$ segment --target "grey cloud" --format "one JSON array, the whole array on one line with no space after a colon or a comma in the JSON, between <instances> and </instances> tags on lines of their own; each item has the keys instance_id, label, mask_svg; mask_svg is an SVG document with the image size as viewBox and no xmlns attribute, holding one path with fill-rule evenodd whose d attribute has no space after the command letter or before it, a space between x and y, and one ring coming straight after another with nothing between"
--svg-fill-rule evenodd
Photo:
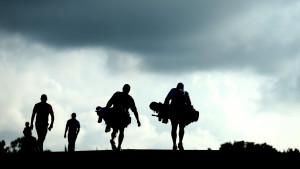
<instances>
[{"instance_id":1,"label":"grey cloud","mask_svg":"<svg viewBox=\"0 0 300 169\"><path fill-rule=\"evenodd\" d=\"M251 33L245 31L254 31L250 28L261 29L261 34L268 33L264 36L274 36L266 31L273 26L257 25L256 21L252 21L253 25L245 26L240 28L234 20L245 23L243 16L257 8L260 9L265 6L281 7L281 3L287 6L295 1L284 2L280 1L250 1L244 2L232 0L226 1L212 0L214 1L194 0L186 1L168 0L140 1L136 0L122 1L71 1L67 0L59 1L32 1L2 1L0 7L0 29L12 33L20 33L26 38L59 48L85 46L100 46L116 50L135 53L144 61L143 68L147 70L162 71L204 70L217 69L238 69L246 67L251 67L261 72L272 72L287 55L292 56L300 50L279 46L273 42L268 42L259 34L254 35L251 39L244 38L244 34ZM218 36L222 36L237 44L234 48L226 49L226 41ZM253 50L248 50L248 46L252 46ZM262 47L269 44L269 47Z\"/></svg>"},{"instance_id":2,"label":"grey cloud","mask_svg":"<svg viewBox=\"0 0 300 169\"><path fill-rule=\"evenodd\" d=\"M173 38L174 40L198 29L204 26L201 22L207 22L215 13L203 8L204 4L207 8L213 7L213 3L208 4L204 1L193 1L185 2L164 0L166 1L138 1L135 0L131 1L61 1L57 2L37 1L22 1L15 3L10 1L1 5L3 7L1 10L1 26L10 30L23 33L44 40L49 43L67 45L82 45L101 44L116 45L128 47L133 46L147 50L149 43L155 48L156 43L162 41L167 42ZM143 48L143 44L147 44Z\"/></svg>"}]
</instances>

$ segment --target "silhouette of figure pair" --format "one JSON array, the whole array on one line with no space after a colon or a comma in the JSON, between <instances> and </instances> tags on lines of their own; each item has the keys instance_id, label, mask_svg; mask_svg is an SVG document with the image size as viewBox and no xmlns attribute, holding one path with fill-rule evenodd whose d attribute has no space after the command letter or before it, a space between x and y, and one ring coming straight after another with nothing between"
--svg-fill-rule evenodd
<instances>
[{"instance_id":1,"label":"silhouette of figure pair","mask_svg":"<svg viewBox=\"0 0 300 169\"><path fill-rule=\"evenodd\" d=\"M43 152L44 150L43 146L47 133L48 129L50 132L53 127L54 119L54 113L51 105L47 103L47 95L42 93L41 98L41 102L38 103L34 106L31 118L31 124L29 128L29 122L27 122L24 131L25 138L33 137L31 135L31 131L34 127L33 122L36 117L35 126L38 137L37 142L37 148L36 148L38 152ZM67 123L65 129L64 138L66 138L66 134L68 131L68 151L70 152L74 152L75 150L75 142L77 138L78 134L80 130L80 124L78 120L76 118L76 113L72 113L71 115L71 119L67 121ZM51 118L51 122L49 127L48 119L50 114ZM26 148L28 147L27 145Z\"/></svg>"},{"instance_id":2,"label":"silhouette of figure pair","mask_svg":"<svg viewBox=\"0 0 300 169\"><path fill-rule=\"evenodd\" d=\"M167 95L164 101L164 106L157 104L151 104L155 107L158 106L164 109L164 115L158 117L163 119L163 123L167 123L167 119L170 119L172 128L171 130L171 134L173 145L173 150L184 150L183 144L183 140L185 132L185 127L192 122L198 119L199 112L195 111L192 105L188 92L184 90L184 83L179 82L176 88L172 88ZM105 132L109 132L111 127L114 130L111 134L111 138L110 142L113 150L121 150L122 142L124 138L124 129L130 124L130 120L129 109L130 108L134 114L136 119L139 127L141 125L139 119L138 113L135 104L134 100L129 94L130 89L130 85L124 84L122 92L116 92L109 100L105 108L97 107L96 110L99 116L99 124L103 118L107 126L106 127ZM114 140L119 130L120 134L118 140L118 146L117 148ZM179 139L178 146L177 143L177 129L179 126L179 134L178 132ZM166 113L165 109L169 109L166 111L169 113ZM112 106L113 104L113 108L109 108Z\"/></svg>"}]
</instances>

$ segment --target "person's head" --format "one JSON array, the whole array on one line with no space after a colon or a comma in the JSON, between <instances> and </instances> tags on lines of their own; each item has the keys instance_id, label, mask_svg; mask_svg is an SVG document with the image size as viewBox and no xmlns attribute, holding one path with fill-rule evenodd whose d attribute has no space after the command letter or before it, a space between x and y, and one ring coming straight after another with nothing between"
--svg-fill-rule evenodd
<instances>
[{"instance_id":1,"label":"person's head","mask_svg":"<svg viewBox=\"0 0 300 169\"><path fill-rule=\"evenodd\" d=\"M127 94L129 93L130 89L130 85L129 84L125 84L123 87L123 92Z\"/></svg>"},{"instance_id":2,"label":"person's head","mask_svg":"<svg viewBox=\"0 0 300 169\"><path fill-rule=\"evenodd\" d=\"M72 113L71 115L72 119L75 119L76 117L76 113Z\"/></svg>"},{"instance_id":3,"label":"person's head","mask_svg":"<svg viewBox=\"0 0 300 169\"><path fill-rule=\"evenodd\" d=\"M25 125L27 127L29 127L29 122L26 122Z\"/></svg>"},{"instance_id":4,"label":"person's head","mask_svg":"<svg viewBox=\"0 0 300 169\"><path fill-rule=\"evenodd\" d=\"M183 83L180 82L178 83L176 88L178 89L182 89L183 91L184 87Z\"/></svg>"},{"instance_id":5,"label":"person's head","mask_svg":"<svg viewBox=\"0 0 300 169\"><path fill-rule=\"evenodd\" d=\"M46 94L42 94L41 96L41 100L42 102L46 102L47 100L47 95Z\"/></svg>"}]
</instances>

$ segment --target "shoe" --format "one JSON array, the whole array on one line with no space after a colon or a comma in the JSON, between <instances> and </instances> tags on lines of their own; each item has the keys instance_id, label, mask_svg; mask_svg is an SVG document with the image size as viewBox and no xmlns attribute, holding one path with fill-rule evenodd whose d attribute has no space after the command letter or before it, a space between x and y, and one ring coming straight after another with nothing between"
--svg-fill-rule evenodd
<instances>
[{"instance_id":1,"label":"shoe","mask_svg":"<svg viewBox=\"0 0 300 169\"><path fill-rule=\"evenodd\" d=\"M109 133L111 129L110 126L107 125L105 129L106 134L108 131Z\"/></svg>"},{"instance_id":2,"label":"shoe","mask_svg":"<svg viewBox=\"0 0 300 169\"><path fill-rule=\"evenodd\" d=\"M180 150L184 150L184 148L182 144L182 142L178 144L179 151Z\"/></svg>"},{"instance_id":3,"label":"shoe","mask_svg":"<svg viewBox=\"0 0 300 169\"><path fill-rule=\"evenodd\" d=\"M112 150L117 150L117 148L115 144L114 140L111 139L110 141L112 148Z\"/></svg>"},{"instance_id":4,"label":"shoe","mask_svg":"<svg viewBox=\"0 0 300 169\"><path fill-rule=\"evenodd\" d=\"M119 147L118 146L117 151L122 151L121 147Z\"/></svg>"},{"instance_id":5,"label":"shoe","mask_svg":"<svg viewBox=\"0 0 300 169\"><path fill-rule=\"evenodd\" d=\"M173 146L173 150L177 150L177 146L175 146L177 145Z\"/></svg>"}]
</instances>

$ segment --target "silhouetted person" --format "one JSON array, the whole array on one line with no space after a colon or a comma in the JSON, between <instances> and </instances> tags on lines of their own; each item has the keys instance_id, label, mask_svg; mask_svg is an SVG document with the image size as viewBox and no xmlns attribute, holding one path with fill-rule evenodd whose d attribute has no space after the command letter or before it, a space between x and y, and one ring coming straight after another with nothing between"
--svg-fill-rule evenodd
<instances>
[{"instance_id":1,"label":"silhouetted person","mask_svg":"<svg viewBox=\"0 0 300 169\"><path fill-rule=\"evenodd\" d=\"M110 113L112 114L111 118L108 122L107 125L113 129L112 133L111 134L111 138L110 142L113 150L121 150L121 146L124 138L124 130L131 122L131 118L129 112L129 108L133 112L137 122L139 128L141 124L139 120L139 117L137 109L135 105L134 99L129 95L130 87L130 85L126 84L123 87L123 88L122 92L117 92L113 94L113 95L107 103L106 107L109 112L107 112L107 114ZM114 140L116 137L119 130L118 144L117 148ZM109 111L109 109L113 104L113 110Z\"/></svg>"},{"instance_id":2,"label":"silhouetted person","mask_svg":"<svg viewBox=\"0 0 300 169\"><path fill-rule=\"evenodd\" d=\"M43 144L47 134L47 128L50 132L52 128L54 121L54 113L51 105L47 103L46 104L47 99L47 95L43 94L42 96L41 94L41 102L38 103L34 106L31 118L31 129L33 129L33 122L36 115L36 117L35 126L38 138L37 143L38 141L38 151L43 152ZM49 114L51 117L51 122L49 127L48 120Z\"/></svg>"},{"instance_id":3,"label":"silhouetted person","mask_svg":"<svg viewBox=\"0 0 300 169\"><path fill-rule=\"evenodd\" d=\"M169 92L165 99L164 104L168 106L171 99L170 108L170 117L172 129L171 130L171 135L173 143L173 150L177 150L177 147L180 150L184 150L183 143L184 133L185 133L184 129L187 124L189 124L185 114L188 106L191 106L191 102L188 94L185 90L184 92L184 87L183 83L178 83L176 88L172 88ZM177 129L179 125L179 131L178 136L179 134L179 140L178 147L177 146L176 142L177 136Z\"/></svg>"},{"instance_id":4,"label":"silhouetted person","mask_svg":"<svg viewBox=\"0 0 300 169\"><path fill-rule=\"evenodd\" d=\"M25 125L25 127L23 131L24 137L28 137L32 136L32 134L29 122L26 122Z\"/></svg>"},{"instance_id":5,"label":"silhouetted person","mask_svg":"<svg viewBox=\"0 0 300 169\"><path fill-rule=\"evenodd\" d=\"M66 134L68 130L68 151L70 152L74 152L75 150L75 144L78 134L80 130L80 124L78 120L76 118L76 113L72 113L71 115L71 119L68 120L65 128L64 138L66 138Z\"/></svg>"},{"instance_id":6,"label":"silhouetted person","mask_svg":"<svg viewBox=\"0 0 300 169\"><path fill-rule=\"evenodd\" d=\"M33 152L37 151L37 147L36 138L32 136L31 127L30 129L29 122L26 122L25 125L25 127L23 131L24 136L22 140L22 143L21 152Z\"/></svg>"}]
</instances>

